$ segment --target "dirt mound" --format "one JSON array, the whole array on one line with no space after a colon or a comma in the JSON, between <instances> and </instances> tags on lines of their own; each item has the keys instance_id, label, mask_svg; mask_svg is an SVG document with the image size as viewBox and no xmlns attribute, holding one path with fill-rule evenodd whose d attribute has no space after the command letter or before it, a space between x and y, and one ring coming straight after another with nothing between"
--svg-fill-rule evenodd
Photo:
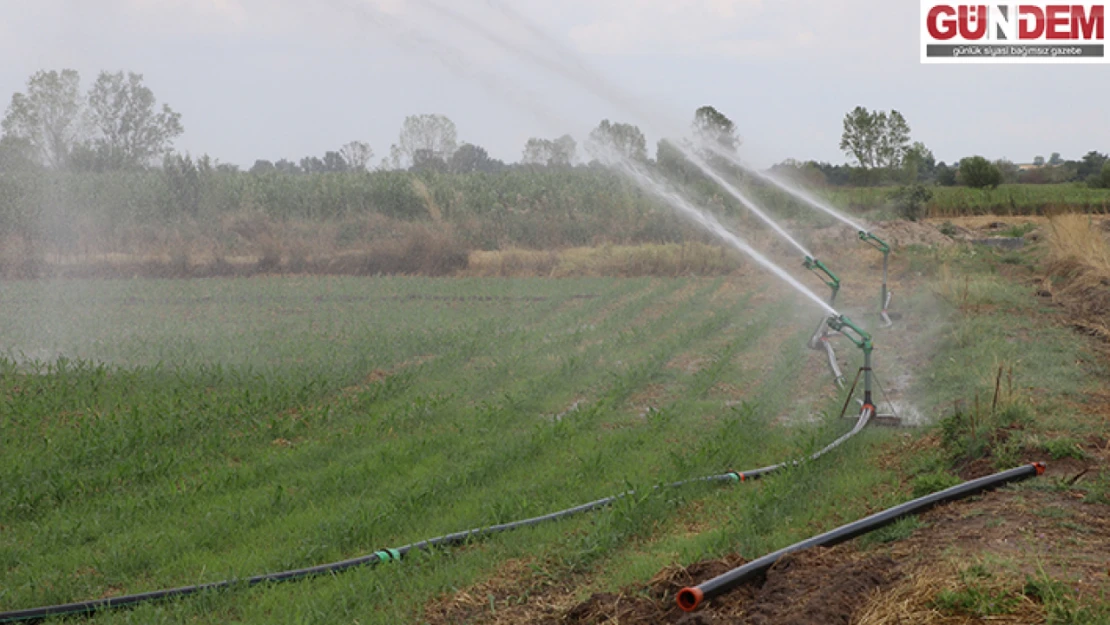
<instances>
[{"instance_id":1,"label":"dirt mound","mask_svg":"<svg viewBox=\"0 0 1110 625\"><path fill-rule=\"evenodd\" d=\"M896 249L911 245L934 246L950 246L958 243L957 239L944 234L934 225L924 222L899 221L876 222L870 226L872 233ZM822 256L844 250L846 246L861 245L858 231L847 225L838 225L810 231L809 240L815 254Z\"/></svg>"},{"instance_id":2,"label":"dirt mound","mask_svg":"<svg viewBox=\"0 0 1110 625\"><path fill-rule=\"evenodd\" d=\"M898 576L896 564L890 557L882 556L844 561L842 556L829 552L834 550L817 549L786 556L767 572L767 580L747 609L748 617L746 623L753 625L818 625L849 624L856 609L876 590L890 585Z\"/></svg>"},{"instance_id":3,"label":"dirt mound","mask_svg":"<svg viewBox=\"0 0 1110 625\"><path fill-rule=\"evenodd\" d=\"M598 593L568 611L561 623L578 625L671 623L686 625L820 625L849 624L856 610L875 590L889 586L900 576L894 561L886 556L862 558L845 549L815 549L786 556L768 571L765 579L744 585L708 603L704 609L692 614L684 614L674 605L674 596L683 587L705 581L743 564L743 559L735 556L722 560L702 562L683 569L666 569L651 582L646 593L637 595L633 589L622 593Z\"/></svg>"},{"instance_id":4,"label":"dirt mound","mask_svg":"<svg viewBox=\"0 0 1110 625\"><path fill-rule=\"evenodd\" d=\"M944 234L934 225L923 222L897 221L879 222L873 226L872 231L875 235L894 247L903 247L912 245L935 246L946 246L955 244L956 240Z\"/></svg>"}]
</instances>

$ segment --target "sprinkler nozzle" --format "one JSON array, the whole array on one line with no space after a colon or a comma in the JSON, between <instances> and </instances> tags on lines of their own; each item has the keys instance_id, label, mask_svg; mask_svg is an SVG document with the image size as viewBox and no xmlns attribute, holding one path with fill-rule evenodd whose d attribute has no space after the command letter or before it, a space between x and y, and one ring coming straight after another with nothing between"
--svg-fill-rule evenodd
<instances>
[{"instance_id":1,"label":"sprinkler nozzle","mask_svg":"<svg viewBox=\"0 0 1110 625\"><path fill-rule=\"evenodd\" d=\"M890 248L888 244L870 232L862 230L858 232L859 239L875 247L885 254L889 254Z\"/></svg>"}]
</instances>

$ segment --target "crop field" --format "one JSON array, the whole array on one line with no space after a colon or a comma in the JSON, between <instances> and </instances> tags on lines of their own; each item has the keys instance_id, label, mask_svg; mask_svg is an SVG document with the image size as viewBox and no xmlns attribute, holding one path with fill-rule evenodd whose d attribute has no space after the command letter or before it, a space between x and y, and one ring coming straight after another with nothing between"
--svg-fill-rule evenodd
<instances>
[{"instance_id":1,"label":"crop field","mask_svg":"<svg viewBox=\"0 0 1110 625\"><path fill-rule=\"evenodd\" d=\"M777 503L760 515L731 516L730 508L751 505L755 490L705 485L652 493L654 484L771 464L817 448L848 429L818 355L804 347L818 313L795 298L740 284L738 278L541 280L394 278L258 278L243 280L5 283L0 305L0 340L8 352L0 367L0 417L4 450L0 460L0 609L18 609L236 578L330 562L451 532L538 515L634 488L640 493L601 513L499 536L465 547L294 584L254 587L98 615L93 622L410 622L437 595L490 575L506 560L528 557L556 577L574 574L607 560L618 581L649 573L679 555L688 560L739 542L761 549L774 533L758 528L784 512ZM836 482L819 490L796 511L802 518L836 502ZM694 535L682 529L692 515L717 529ZM841 478L857 484L886 479L875 474ZM775 417L796 427L774 427Z\"/></svg>"}]
</instances>

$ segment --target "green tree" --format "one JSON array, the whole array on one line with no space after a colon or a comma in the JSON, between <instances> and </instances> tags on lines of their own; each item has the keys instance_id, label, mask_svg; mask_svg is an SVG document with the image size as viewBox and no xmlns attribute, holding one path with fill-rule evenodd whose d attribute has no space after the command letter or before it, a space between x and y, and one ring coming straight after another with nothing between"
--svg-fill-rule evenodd
<instances>
[{"instance_id":1,"label":"green tree","mask_svg":"<svg viewBox=\"0 0 1110 625\"><path fill-rule=\"evenodd\" d=\"M862 106L858 106L844 117L840 149L850 156L855 158L861 168L882 168L897 169L902 163L903 157L909 149L910 128L903 115L895 109L888 113L880 111L871 112Z\"/></svg>"},{"instance_id":2,"label":"green tree","mask_svg":"<svg viewBox=\"0 0 1110 625\"><path fill-rule=\"evenodd\" d=\"M420 153L421 166L425 165L435 158L444 163L457 151L457 130L455 124L446 116L438 114L420 114L406 117L400 133L399 142L390 149L394 168L403 168L406 164L417 165L417 154Z\"/></svg>"},{"instance_id":3,"label":"green tree","mask_svg":"<svg viewBox=\"0 0 1110 625\"><path fill-rule=\"evenodd\" d=\"M646 138L636 125L620 123L612 123L606 118L590 134L590 140L595 146L611 150L624 157L637 162L647 162Z\"/></svg>"},{"instance_id":4,"label":"green tree","mask_svg":"<svg viewBox=\"0 0 1110 625\"><path fill-rule=\"evenodd\" d=\"M565 135L554 140L535 138L530 138L526 143L521 160L522 164L546 166L570 166L577 157L577 142L569 135Z\"/></svg>"},{"instance_id":5,"label":"green tree","mask_svg":"<svg viewBox=\"0 0 1110 625\"><path fill-rule=\"evenodd\" d=\"M1053 152L1050 156L1048 163L1051 166L1057 166L1063 164L1063 160L1059 152Z\"/></svg>"},{"instance_id":6,"label":"green tree","mask_svg":"<svg viewBox=\"0 0 1110 625\"><path fill-rule=\"evenodd\" d=\"M900 112L893 110L888 115L884 113L878 113L878 127L880 131L876 162L877 166L890 169L896 169L901 166L905 154L909 149L910 127Z\"/></svg>"},{"instance_id":7,"label":"green tree","mask_svg":"<svg viewBox=\"0 0 1110 625\"><path fill-rule=\"evenodd\" d=\"M1080 160L1076 173L1077 178L1081 181L1088 181L1099 176L1103 166L1108 160L1107 155L1094 151L1090 151Z\"/></svg>"},{"instance_id":8,"label":"green tree","mask_svg":"<svg viewBox=\"0 0 1110 625\"><path fill-rule=\"evenodd\" d=\"M339 153L347 164L350 170L361 172L367 170L369 162L373 159L374 153L369 144L361 141L351 141L341 148Z\"/></svg>"},{"instance_id":9,"label":"green tree","mask_svg":"<svg viewBox=\"0 0 1110 625\"><path fill-rule=\"evenodd\" d=\"M957 183L957 167L949 167L946 163L942 162L937 165L935 172L936 179L936 183L942 186L955 186Z\"/></svg>"},{"instance_id":10,"label":"green tree","mask_svg":"<svg viewBox=\"0 0 1110 625\"><path fill-rule=\"evenodd\" d=\"M184 132L180 115L165 104L158 108L153 92L143 84L143 74L118 72L114 73L102 72L90 90L88 100L90 120L99 133L93 143L100 159L108 168L117 169L145 168L155 159L170 152L174 140Z\"/></svg>"},{"instance_id":11,"label":"green tree","mask_svg":"<svg viewBox=\"0 0 1110 625\"><path fill-rule=\"evenodd\" d=\"M735 152L741 142L737 135L736 126L732 120L712 106L704 106L696 110L692 126L694 134L697 138L705 142L714 144L730 152Z\"/></svg>"},{"instance_id":12,"label":"green tree","mask_svg":"<svg viewBox=\"0 0 1110 625\"><path fill-rule=\"evenodd\" d=\"M1002 182L1003 174L997 166L981 156L974 156L960 160L957 179L963 184L972 188L995 188Z\"/></svg>"},{"instance_id":13,"label":"green tree","mask_svg":"<svg viewBox=\"0 0 1110 625\"><path fill-rule=\"evenodd\" d=\"M457 174L463 174L475 172L494 172L503 169L504 165L501 161L490 158L487 151L482 147L468 143L463 143L451 157L447 164L448 171Z\"/></svg>"},{"instance_id":14,"label":"green tree","mask_svg":"<svg viewBox=\"0 0 1110 625\"><path fill-rule=\"evenodd\" d=\"M869 168L875 167L880 132L875 116L862 106L858 106L846 115L843 121L843 131L839 149L854 158L860 167Z\"/></svg>"},{"instance_id":15,"label":"green tree","mask_svg":"<svg viewBox=\"0 0 1110 625\"><path fill-rule=\"evenodd\" d=\"M35 157L35 148L28 139L5 136L0 139L0 173L31 170L38 166Z\"/></svg>"},{"instance_id":16,"label":"green tree","mask_svg":"<svg viewBox=\"0 0 1110 625\"><path fill-rule=\"evenodd\" d=\"M274 163L268 160L260 159L254 162L254 164L249 171L250 174L260 175L272 173L277 171Z\"/></svg>"},{"instance_id":17,"label":"green tree","mask_svg":"<svg viewBox=\"0 0 1110 625\"><path fill-rule=\"evenodd\" d=\"M921 142L915 142L906 152L903 158L901 167L904 179L908 182L931 180L935 175L937 166L933 153Z\"/></svg>"},{"instance_id":18,"label":"green tree","mask_svg":"<svg viewBox=\"0 0 1110 625\"><path fill-rule=\"evenodd\" d=\"M1096 186L1103 188L1110 189L1110 161L1103 164L1099 177L1098 177Z\"/></svg>"},{"instance_id":19,"label":"green tree","mask_svg":"<svg viewBox=\"0 0 1110 625\"><path fill-rule=\"evenodd\" d=\"M1045 164L1045 157L1038 155L1033 160L1033 164L1037 167L1043 167Z\"/></svg>"},{"instance_id":20,"label":"green tree","mask_svg":"<svg viewBox=\"0 0 1110 625\"><path fill-rule=\"evenodd\" d=\"M5 138L23 141L33 153L35 160L51 168L60 169L67 167L74 148L87 138L88 133L84 118L84 102L81 94L79 73L71 68L60 71L39 71L28 79L26 93L14 93L1 126Z\"/></svg>"}]
</instances>

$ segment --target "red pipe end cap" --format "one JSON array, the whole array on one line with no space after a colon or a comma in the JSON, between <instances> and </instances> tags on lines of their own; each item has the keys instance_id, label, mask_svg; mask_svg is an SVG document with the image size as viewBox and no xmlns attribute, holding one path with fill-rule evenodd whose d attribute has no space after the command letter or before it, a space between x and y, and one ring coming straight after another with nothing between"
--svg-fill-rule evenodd
<instances>
[{"instance_id":1,"label":"red pipe end cap","mask_svg":"<svg viewBox=\"0 0 1110 625\"><path fill-rule=\"evenodd\" d=\"M677 604L684 612L691 612L697 609L704 598L702 591L696 587L689 587L680 590L676 597Z\"/></svg>"},{"instance_id":2,"label":"red pipe end cap","mask_svg":"<svg viewBox=\"0 0 1110 625\"><path fill-rule=\"evenodd\" d=\"M1032 464L1035 467L1037 475L1043 475L1046 469L1046 464L1043 462L1036 462Z\"/></svg>"}]
</instances>

